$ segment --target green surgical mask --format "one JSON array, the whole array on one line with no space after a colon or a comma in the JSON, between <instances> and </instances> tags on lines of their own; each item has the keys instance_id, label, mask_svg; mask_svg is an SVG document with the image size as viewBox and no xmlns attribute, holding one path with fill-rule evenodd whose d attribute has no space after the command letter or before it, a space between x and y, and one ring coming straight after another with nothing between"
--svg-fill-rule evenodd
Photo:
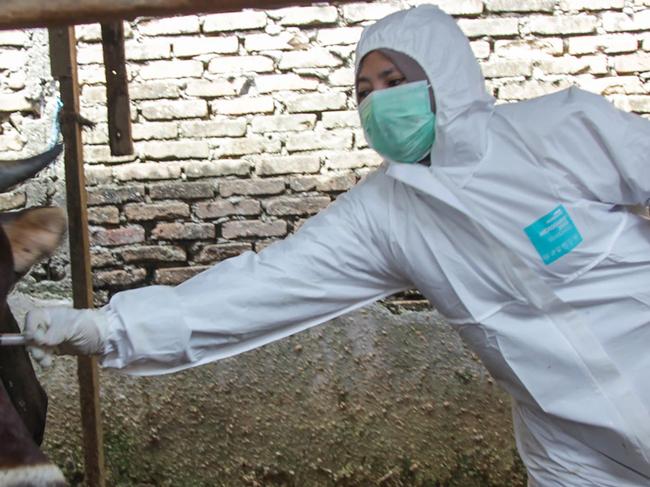
<instances>
[{"instance_id":1,"label":"green surgical mask","mask_svg":"<svg viewBox=\"0 0 650 487\"><path fill-rule=\"evenodd\" d=\"M432 111L429 90L429 84L425 81L419 81L374 91L360 103L359 107L361 120L369 145L381 155L393 162L408 163L415 163L420 161L431 151L435 138L435 115Z\"/></svg>"}]
</instances>

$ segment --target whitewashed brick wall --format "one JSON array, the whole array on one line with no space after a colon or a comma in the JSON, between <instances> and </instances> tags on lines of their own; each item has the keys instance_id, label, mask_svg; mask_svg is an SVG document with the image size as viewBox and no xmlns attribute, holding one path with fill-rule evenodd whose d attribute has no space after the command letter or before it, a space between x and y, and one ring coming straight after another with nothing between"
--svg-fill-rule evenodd
<instances>
[{"instance_id":1,"label":"whitewashed brick wall","mask_svg":"<svg viewBox=\"0 0 650 487\"><path fill-rule=\"evenodd\" d=\"M98 124L85 132L89 207L96 285L100 301L116 290L151 283L176 284L220 260L247 250L260 250L276 239L285 237L381 162L363 140L352 96L354 46L364 26L396 10L426 2L415 0L408 2L381 2L301 7L161 19L140 19L126 25L126 45L136 154L132 157L111 158L107 145L105 95L99 25L77 26L79 71L82 85L82 115ZM526 99L575 85L605 95L622 109L650 115L650 0L442 0L438 5L457 18L483 68L488 88L501 103ZM42 149L47 138L54 88L49 75L46 32L42 30L0 32L0 157L12 158ZM36 204L63 203L60 165L37 180L0 197L0 209L10 210ZM67 257L64 252L35 270L30 286L44 292L66 292Z\"/></svg>"}]
</instances>

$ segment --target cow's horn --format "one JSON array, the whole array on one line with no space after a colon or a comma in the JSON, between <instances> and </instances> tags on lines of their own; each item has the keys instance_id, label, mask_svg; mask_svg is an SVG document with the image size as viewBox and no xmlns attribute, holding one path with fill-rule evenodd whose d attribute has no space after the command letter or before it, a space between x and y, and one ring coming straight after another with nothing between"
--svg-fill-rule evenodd
<instances>
[{"instance_id":1,"label":"cow's horn","mask_svg":"<svg viewBox=\"0 0 650 487\"><path fill-rule=\"evenodd\" d=\"M11 187L33 176L56 159L63 149L63 144L57 144L46 152L24 159L8 161L0 161L0 192L4 192Z\"/></svg>"}]
</instances>

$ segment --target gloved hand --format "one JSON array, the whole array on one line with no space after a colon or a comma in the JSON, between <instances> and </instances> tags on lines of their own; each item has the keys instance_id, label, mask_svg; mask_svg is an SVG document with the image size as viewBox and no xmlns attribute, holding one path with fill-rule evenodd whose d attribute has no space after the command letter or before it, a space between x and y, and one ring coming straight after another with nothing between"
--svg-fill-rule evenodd
<instances>
[{"instance_id":1,"label":"gloved hand","mask_svg":"<svg viewBox=\"0 0 650 487\"><path fill-rule=\"evenodd\" d=\"M27 313L25 320L24 333L28 340L30 352L34 358L41 366L46 367L52 363L52 354L89 355L99 355L104 352L107 340L108 320L105 312L101 310L87 309L80 310L62 306L38 308Z\"/></svg>"}]
</instances>

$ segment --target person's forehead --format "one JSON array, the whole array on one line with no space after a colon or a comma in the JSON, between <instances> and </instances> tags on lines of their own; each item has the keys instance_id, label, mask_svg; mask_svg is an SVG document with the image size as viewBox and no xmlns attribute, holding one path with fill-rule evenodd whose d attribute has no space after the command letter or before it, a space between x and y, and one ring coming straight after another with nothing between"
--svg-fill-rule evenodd
<instances>
[{"instance_id":1,"label":"person's forehead","mask_svg":"<svg viewBox=\"0 0 650 487\"><path fill-rule=\"evenodd\" d=\"M398 69L388 56L387 56L380 51L375 50L367 54L362 60L359 66L359 70L357 75L357 79L371 75L375 75L390 68Z\"/></svg>"}]
</instances>

